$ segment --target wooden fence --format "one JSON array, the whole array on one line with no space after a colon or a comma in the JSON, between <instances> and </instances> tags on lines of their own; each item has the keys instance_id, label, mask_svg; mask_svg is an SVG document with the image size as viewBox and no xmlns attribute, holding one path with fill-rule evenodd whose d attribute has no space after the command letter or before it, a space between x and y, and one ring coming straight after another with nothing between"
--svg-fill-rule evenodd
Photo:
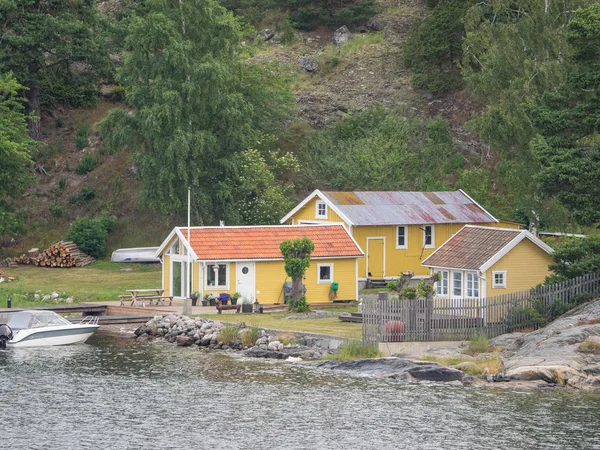
<instances>
[{"instance_id":1,"label":"wooden fence","mask_svg":"<svg viewBox=\"0 0 600 450\"><path fill-rule=\"evenodd\" d=\"M478 335L485 335L490 338L512 331L537 329L577 305L600 295L600 273L593 273L552 285L535 287L529 290L512 293L485 299L453 299L449 298L403 299L390 299L388 293L381 293L378 299L370 299L363 302L363 343L375 344L381 342L465 340Z\"/></svg>"}]
</instances>

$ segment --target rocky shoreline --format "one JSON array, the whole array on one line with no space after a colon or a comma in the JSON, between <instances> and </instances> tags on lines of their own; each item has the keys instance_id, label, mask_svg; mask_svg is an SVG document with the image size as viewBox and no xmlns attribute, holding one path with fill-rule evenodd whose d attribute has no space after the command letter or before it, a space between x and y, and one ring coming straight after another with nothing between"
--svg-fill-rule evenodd
<instances>
[{"instance_id":1,"label":"rocky shoreline","mask_svg":"<svg viewBox=\"0 0 600 450\"><path fill-rule=\"evenodd\" d=\"M306 336L301 333L287 333L284 339L276 333L262 330L256 340L249 340L247 333L253 332L243 324L237 326L225 325L219 321L175 315L157 316L136 329L134 333L138 342L147 342L157 338L186 347L196 346L203 349L233 351L244 357L275 359L299 363L318 369L392 379L404 382L432 381L437 382L457 382L469 386L482 386L508 388L528 388L567 387L580 390L595 391L600 390L600 353L582 352L580 348L584 341L591 341L600 345L600 300L583 305L568 313L542 329L529 333L514 333L500 336L490 341L491 345L497 349L505 366L501 374L478 377L465 374L460 364L454 367L448 367L437 362L420 360L424 355L395 355L391 357L344 361L322 358L335 353L342 339L330 340ZM459 351L450 352L432 350L425 355L465 356ZM227 327L227 338L222 338ZM294 337L290 343L290 334Z\"/></svg>"}]
</instances>

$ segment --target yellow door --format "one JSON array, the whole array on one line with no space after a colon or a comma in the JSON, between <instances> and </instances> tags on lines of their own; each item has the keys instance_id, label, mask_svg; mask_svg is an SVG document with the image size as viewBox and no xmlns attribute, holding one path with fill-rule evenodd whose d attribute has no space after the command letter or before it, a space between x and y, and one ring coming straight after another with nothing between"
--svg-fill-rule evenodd
<instances>
[{"instance_id":1,"label":"yellow door","mask_svg":"<svg viewBox=\"0 0 600 450\"><path fill-rule=\"evenodd\" d=\"M370 278L382 278L385 276L384 271L384 239L369 239L367 247L367 276Z\"/></svg>"}]
</instances>

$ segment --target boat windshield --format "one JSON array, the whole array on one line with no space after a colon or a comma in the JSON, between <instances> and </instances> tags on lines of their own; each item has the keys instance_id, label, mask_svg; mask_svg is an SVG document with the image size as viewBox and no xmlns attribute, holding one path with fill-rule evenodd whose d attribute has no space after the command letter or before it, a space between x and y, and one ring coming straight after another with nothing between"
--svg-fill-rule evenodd
<instances>
[{"instance_id":1,"label":"boat windshield","mask_svg":"<svg viewBox=\"0 0 600 450\"><path fill-rule=\"evenodd\" d=\"M37 328L52 326L71 325L71 322L52 311L39 310L41 311L22 311L11 314L8 320L7 325L13 330Z\"/></svg>"}]
</instances>

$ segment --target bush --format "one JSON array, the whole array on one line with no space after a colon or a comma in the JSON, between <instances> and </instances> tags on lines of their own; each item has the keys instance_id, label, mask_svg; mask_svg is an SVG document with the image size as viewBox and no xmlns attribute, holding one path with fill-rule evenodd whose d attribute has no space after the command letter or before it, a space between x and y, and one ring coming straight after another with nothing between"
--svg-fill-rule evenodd
<instances>
[{"instance_id":1,"label":"bush","mask_svg":"<svg viewBox=\"0 0 600 450\"><path fill-rule=\"evenodd\" d=\"M241 342L244 347L253 347L260 336L260 332L259 329L255 327L245 328L241 334Z\"/></svg>"},{"instance_id":2,"label":"bush","mask_svg":"<svg viewBox=\"0 0 600 450\"><path fill-rule=\"evenodd\" d=\"M78 128L75 140L77 150L81 150L87 146L88 144L89 130L89 126L87 125L83 125Z\"/></svg>"},{"instance_id":3,"label":"bush","mask_svg":"<svg viewBox=\"0 0 600 450\"><path fill-rule=\"evenodd\" d=\"M347 341L341 345L336 353L332 355L328 355L325 359L348 360L383 357L382 353L375 346L369 345L364 345L359 341Z\"/></svg>"},{"instance_id":4,"label":"bush","mask_svg":"<svg viewBox=\"0 0 600 450\"><path fill-rule=\"evenodd\" d=\"M90 154L86 154L80 161L79 165L75 171L78 175L84 175L92 171L98 166L100 162L97 156Z\"/></svg>"},{"instance_id":5,"label":"bush","mask_svg":"<svg viewBox=\"0 0 600 450\"><path fill-rule=\"evenodd\" d=\"M226 326L221 328L219 332L217 337L218 343L223 344L229 344L240 340L238 334L239 328L232 326Z\"/></svg>"},{"instance_id":6,"label":"bush","mask_svg":"<svg viewBox=\"0 0 600 450\"><path fill-rule=\"evenodd\" d=\"M84 218L79 218L72 224L69 232L68 239L76 243L81 250L92 257L100 258L106 255L106 238L109 232L107 225L112 229L114 222L110 223L110 220L105 217L99 218L92 218L86 217Z\"/></svg>"},{"instance_id":7,"label":"bush","mask_svg":"<svg viewBox=\"0 0 600 450\"><path fill-rule=\"evenodd\" d=\"M78 194L72 195L74 196L69 197L69 203L74 204L83 204L87 203L92 200L95 196L95 190L90 187L83 187Z\"/></svg>"},{"instance_id":8,"label":"bush","mask_svg":"<svg viewBox=\"0 0 600 450\"><path fill-rule=\"evenodd\" d=\"M472 355L480 353L484 353L488 352L490 345L488 338L484 335L480 335L473 338L469 341L468 348L466 353Z\"/></svg>"},{"instance_id":9,"label":"bush","mask_svg":"<svg viewBox=\"0 0 600 450\"><path fill-rule=\"evenodd\" d=\"M586 353L591 353L596 355L600 355L600 343L596 340L594 340L588 337L585 341L581 343L578 349L578 351Z\"/></svg>"},{"instance_id":10,"label":"bush","mask_svg":"<svg viewBox=\"0 0 600 450\"><path fill-rule=\"evenodd\" d=\"M510 332L528 329L536 329L545 325L547 322L546 316L532 307L520 307L522 306L510 309L507 318L507 330Z\"/></svg>"},{"instance_id":11,"label":"bush","mask_svg":"<svg viewBox=\"0 0 600 450\"><path fill-rule=\"evenodd\" d=\"M303 312L310 311L310 305L308 305L306 298L306 296L302 296L301 298L296 301L294 301L290 296L288 308L290 310L294 310L298 312Z\"/></svg>"},{"instance_id":12,"label":"bush","mask_svg":"<svg viewBox=\"0 0 600 450\"><path fill-rule=\"evenodd\" d=\"M50 211L52 216L56 218L62 217L64 213L64 209L61 205L57 204L52 204L50 207Z\"/></svg>"},{"instance_id":13,"label":"bush","mask_svg":"<svg viewBox=\"0 0 600 450\"><path fill-rule=\"evenodd\" d=\"M65 189L67 185L67 180L66 176L61 176L60 180L59 181L59 188L61 191Z\"/></svg>"}]
</instances>

